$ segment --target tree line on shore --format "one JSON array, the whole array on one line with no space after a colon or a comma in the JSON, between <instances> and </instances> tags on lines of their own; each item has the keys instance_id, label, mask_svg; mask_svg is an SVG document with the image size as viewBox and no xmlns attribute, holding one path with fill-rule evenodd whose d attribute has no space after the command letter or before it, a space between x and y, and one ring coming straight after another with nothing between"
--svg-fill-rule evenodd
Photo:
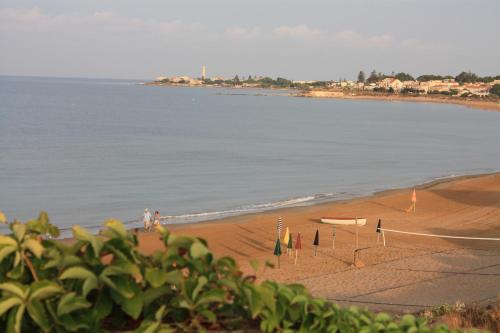
<instances>
[{"instance_id":1,"label":"tree line on shore","mask_svg":"<svg viewBox=\"0 0 500 333\"><path fill-rule=\"evenodd\" d=\"M461 84L468 83L476 83L480 82L484 83L488 83L492 82L496 80L500 80L500 75L494 76L486 76L482 77L470 71L466 72L464 71L460 73L454 77L450 75L444 75L428 74L420 75L415 79L411 74L403 72L387 74L384 74L375 70L373 70L370 75L366 80L364 71L360 71L357 78L357 83L374 83L382 80L386 78L393 78L397 79L401 81L414 81L425 82L433 80L453 80Z\"/></svg>"},{"instance_id":2,"label":"tree line on shore","mask_svg":"<svg viewBox=\"0 0 500 333\"><path fill-rule=\"evenodd\" d=\"M449 75L425 74L415 77L408 73L402 72L386 74L373 70L367 78L365 72L361 70L358 74L356 82L345 79L320 81L296 81L281 77L276 78L256 76L241 77L236 74L233 79L221 78L210 78L194 79L196 85L250 87L267 88L290 89L308 90L315 89L322 89L332 87L352 88L354 83L358 84L355 88L376 84L387 78L393 78L403 82L411 81L421 83L432 81L455 82L460 85L480 83L489 84L500 79L500 75L492 76L480 76L470 71L464 71L455 76ZM181 78L175 81L171 79L165 78L156 82L161 83L168 83L193 85L192 79L186 78ZM500 97L500 84L493 84L490 90L490 94ZM399 92L404 93L419 93L418 89L406 87ZM394 92L394 90L378 87L372 90L378 92ZM432 93L442 93L446 94L448 92L429 92Z\"/></svg>"}]
</instances>

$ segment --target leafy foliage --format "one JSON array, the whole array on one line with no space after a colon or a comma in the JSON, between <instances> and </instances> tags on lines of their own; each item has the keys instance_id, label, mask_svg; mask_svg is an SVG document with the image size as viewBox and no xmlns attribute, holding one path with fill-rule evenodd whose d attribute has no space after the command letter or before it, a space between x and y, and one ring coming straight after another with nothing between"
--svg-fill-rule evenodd
<instances>
[{"instance_id":1,"label":"leafy foliage","mask_svg":"<svg viewBox=\"0 0 500 333\"><path fill-rule=\"evenodd\" d=\"M404 81L414 81L414 80L413 76L407 73L401 72L399 73L397 73L394 77L399 80L403 82Z\"/></svg>"},{"instance_id":2,"label":"leafy foliage","mask_svg":"<svg viewBox=\"0 0 500 333\"><path fill-rule=\"evenodd\" d=\"M418 77L417 76L417 81L421 82L425 82L435 80L440 80L451 79L455 79L451 76L445 76L430 74L425 74Z\"/></svg>"},{"instance_id":3,"label":"leafy foliage","mask_svg":"<svg viewBox=\"0 0 500 333\"><path fill-rule=\"evenodd\" d=\"M490 93L500 97L500 84L496 84L495 85L494 84L490 90Z\"/></svg>"},{"instance_id":4,"label":"leafy foliage","mask_svg":"<svg viewBox=\"0 0 500 333\"><path fill-rule=\"evenodd\" d=\"M357 81L359 83L364 83L365 81L365 73L362 71L361 70L358 74Z\"/></svg>"},{"instance_id":5,"label":"leafy foliage","mask_svg":"<svg viewBox=\"0 0 500 333\"><path fill-rule=\"evenodd\" d=\"M43 213L39 219L23 224L16 221L10 224L11 235L0 235L0 330L10 332L102 332L131 331L147 333L162 332L192 332L216 330L256 329L266 332L450 332L446 327L429 328L424 319L407 316L396 322L385 314L374 315L367 311L355 308L343 309L328 301L311 297L304 287L296 284L286 285L270 281L256 285L255 277L243 275L231 257L215 258L202 239L171 234L160 226L157 230L165 248L146 257L138 251L138 237L116 220L106 220L104 230L97 236L78 226L73 226L73 241L60 241L41 238L46 229L54 230ZM258 269L257 262L251 265Z\"/></svg>"}]
</instances>

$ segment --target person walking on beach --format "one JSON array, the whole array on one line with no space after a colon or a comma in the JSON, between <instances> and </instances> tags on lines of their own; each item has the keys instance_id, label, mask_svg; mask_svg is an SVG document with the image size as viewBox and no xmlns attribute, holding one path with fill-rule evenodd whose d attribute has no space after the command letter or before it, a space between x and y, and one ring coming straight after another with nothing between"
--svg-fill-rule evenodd
<instances>
[{"instance_id":1,"label":"person walking on beach","mask_svg":"<svg viewBox=\"0 0 500 333\"><path fill-rule=\"evenodd\" d=\"M154 220L153 224L154 228L155 228L160 225L160 215L159 211L155 211L154 216Z\"/></svg>"},{"instance_id":2,"label":"person walking on beach","mask_svg":"<svg viewBox=\"0 0 500 333\"><path fill-rule=\"evenodd\" d=\"M144 213L143 221L144 223L144 227L145 231L150 231L151 227L151 218L152 218L151 214L147 208L145 208Z\"/></svg>"}]
</instances>

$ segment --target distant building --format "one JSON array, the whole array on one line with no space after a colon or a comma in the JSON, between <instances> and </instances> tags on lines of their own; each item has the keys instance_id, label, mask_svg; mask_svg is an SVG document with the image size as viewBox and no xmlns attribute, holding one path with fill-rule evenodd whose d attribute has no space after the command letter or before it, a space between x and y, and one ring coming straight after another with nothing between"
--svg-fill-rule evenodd
<instances>
[{"instance_id":1,"label":"distant building","mask_svg":"<svg viewBox=\"0 0 500 333\"><path fill-rule=\"evenodd\" d=\"M202 74L201 79L204 80L205 80L206 76L206 68L204 64L202 67Z\"/></svg>"},{"instance_id":2,"label":"distant building","mask_svg":"<svg viewBox=\"0 0 500 333\"><path fill-rule=\"evenodd\" d=\"M403 88L403 84L399 79L393 78L386 78L381 81L378 82L377 85L382 88L388 89L392 88L394 91L398 91L399 92Z\"/></svg>"}]
</instances>

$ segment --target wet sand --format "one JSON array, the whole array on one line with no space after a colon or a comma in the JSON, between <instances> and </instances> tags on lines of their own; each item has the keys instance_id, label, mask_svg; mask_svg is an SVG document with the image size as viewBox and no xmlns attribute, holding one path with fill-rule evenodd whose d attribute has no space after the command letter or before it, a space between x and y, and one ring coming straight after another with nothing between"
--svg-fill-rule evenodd
<instances>
[{"instance_id":1,"label":"wet sand","mask_svg":"<svg viewBox=\"0 0 500 333\"><path fill-rule=\"evenodd\" d=\"M289 208L228 218L222 220L188 225L166 225L172 232L197 236L207 240L211 249L219 256L229 255L237 259L244 273L254 274L248 260L277 262L273 252L276 239L276 221L279 216L283 217L284 227L288 226L294 238L300 231L303 247L296 266L292 257L286 255L286 247L283 243L280 269L261 268L257 273L258 280L272 279L288 283L301 283L307 286L313 295L336 301L344 305L354 304L376 310L384 310L396 313L420 311L425 308L459 300L467 303L476 302L484 304L500 302L500 241L445 239L390 233L385 234L387 243L385 247L377 241L376 224L381 219L383 228L426 233L478 237L500 237L500 173L480 176L464 177L421 185L417 187L417 204L415 213L408 213L412 189L405 189L386 191L371 196L346 201L325 203L312 206ZM334 250L332 246L333 226L319 223L321 216L363 217L368 219L367 225L359 228L359 247L364 248L359 255L365 267L357 268L353 266L355 243L355 226L338 226ZM162 247L155 233L141 233L140 244L143 253L150 253ZM312 244L316 229L320 234L320 244L315 257Z\"/></svg>"}]
</instances>

